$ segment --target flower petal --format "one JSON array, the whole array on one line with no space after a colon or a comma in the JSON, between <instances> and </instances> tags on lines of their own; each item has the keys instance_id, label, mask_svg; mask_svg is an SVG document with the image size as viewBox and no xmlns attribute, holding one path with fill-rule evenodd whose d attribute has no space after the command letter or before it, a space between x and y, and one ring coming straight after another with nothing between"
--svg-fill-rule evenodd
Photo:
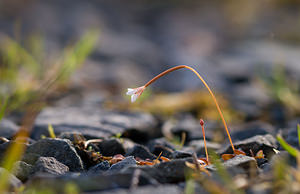
<instances>
[{"instance_id":1,"label":"flower petal","mask_svg":"<svg viewBox=\"0 0 300 194\"><path fill-rule=\"evenodd\" d=\"M126 94L129 95L133 95L136 91L136 89L129 88L126 90L128 90Z\"/></svg>"},{"instance_id":2,"label":"flower petal","mask_svg":"<svg viewBox=\"0 0 300 194\"><path fill-rule=\"evenodd\" d=\"M138 94L135 94L131 95L131 102L135 102L139 96Z\"/></svg>"}]
</instances>

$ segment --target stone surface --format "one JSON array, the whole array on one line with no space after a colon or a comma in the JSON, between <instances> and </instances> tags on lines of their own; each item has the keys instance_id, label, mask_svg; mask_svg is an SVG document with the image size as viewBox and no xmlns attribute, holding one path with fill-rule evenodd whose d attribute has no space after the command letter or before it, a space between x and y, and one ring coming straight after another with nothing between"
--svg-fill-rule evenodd
<instances>
[{"instance_id":1,"label":"stone surface","mask_svg":"<svg viewBox=\"0 0 300 194\"><path fill-rule=\"evenodd\" d=\"M164 138L159 138L151 140L147 143L147 147L149 148L149 151L155 155L159 155L162 151L162 155L169 158L172 154L175 149L174 145L173 145Z\"/></svg>"},{"instance_id":2,"label":"stone surface","mask_svg":"<svg viewBox=\"0 0 300 194\"><path fill-rule=\"evenodd\" d=\"M15 176L23 182L25 182L32 173L34 172L33 167L33 166L22 161L18 161L16 162L15 162L13 167L13 171L12 171Z\"/></svg>"},{"instance_id":3,"label":"stone surface","mask_svg":"<svg viewBox=\"0 0 300 194\"><path fill-rule=\"evenodd\" d=\"M263 165L268 163L269 162L267 158L258 158L260 159L256 159L256 160L258 167L262 167Z\"/></svg>"},{"instance_id":4,"label":"stone surface","mask_svg":"<svg viewBox=\"0 0 300 194\"><path fill-rule=\"evenodd\" d=\"M247 171L251 171L249 170L254 169L256 172L257 166L256 160L252 157L241 155L237 155L237 156L224 162L224 166L227 168L238 167L240 167Z\"/></svg>"},{"instance_id":5,"label":"stone surface","mask_svg":"<svg viewBox=\"0 0 300 194\"><path fill-rule=\"evenodd\" d=\"M40 156L39 154L33 153L25 153L22 158L22 162L23 161L28 164L33 165L34 165Z\"/></svg>"},{"instance_id":6,"label":"stone surface","mask_svg":"<svg viewBox=\"0 0 300 194\"><path fill-rule=\"evenodd\" d=\"M177 183L181 182L185 180L185 167L186 169L185 162L187 161L192 162L191 158L187 159L179 159L171 160L170 162L166 162L160 163L154 166L144 166L132 167L125 169L124 168L124 172L131 172L131 174L134 170L139 169L155 179L159 182L162 183Z\"/></svg>"},{"instance_id":7,"label":"stone surface","mask_svg":"<svg viewBox=\"0 0 300 194\"><path fill-rule=\"evenodd\" d=\"M82 162L80 158L73 147L70 141L65 139L55 139L45 138L47 139L42 139L33 144L29 146L26 152L28 153L32 153L37 154L41 156L48 157L54 157L55 159L69 167L70 171L79 171L83 170L83 166Z\"/></svg>"},{"instance_id":8,"label":"stone surface","mask_svg":"<svg viewBox=\"0 0 300 194\"><path fill-rule=\"evenodd\" d=\"M183 158L192 157L192 153L191 152L181 151L174 151L171 156L172 159L178 159Z\"/></svg>"},{"instance_id":9,"label":"stone surface","mask_svg":"<svg viewBox=\"0 0 300 194\"><path fill-rule=\"evenodd\" d=\"M45 108L38 116L35 122L33 130L31 136L34 139L40 139L41 135L49 136L47 128L49 123L53 126L55 134L58 135L64 132L77 132L81 133L84 137L88 139L103 138L112 136L119 133L124 133L128 131L136 130L145 135L145 137L150 136L154 133L156 133L157 122L155 118L149 114L143 113L132 113L112 112L101 110L95 107L74 107L56 108Z\"/></svg>"},{"instance_id":10,"label":"stone surface","mask_svg":"<svg viewBox=\"0 0 300 194\"><path fill-rule=\"evenodd\" d=\"M190 142L188 141L199 139L203 139L203 135L202 132L201 127L198 120L196 120L193 116L189 115L184 115L179 118L176 122L172 120L166 121L163 126L162 130L165 137L169 137L176 136L181 138L183 132L186 133L186 138L185 142ZM213 131L211 130L206 130L206 135L205 133L207 140L208 140L212 139L213 135ZM206 129L213 129L216 127L213 127L214 125L210 123L206 123Z\"/></svg>"},{"instance_id":11,"label":"stone surface","mask_svg":"<svg viewBox=\"0 0 300 194\"><path fill-rule=\"evenodd\" d=\"M127 157L121 161L117 163L112 165L109 169L109 172L116 172L126 168L131 167L137 166L136 161L133 156L129 156Z\"/></svg>"},{"instance_id":12,"label":"stone surface","mask_svg":"<svg viewBox=\"0 0 300 194\"><path fill-rule=\"evenodd\" d=\"M7 150L10 146L11 145L13 144L11 143L16 143L21 144L19 143L14 141L10 141L8 142L7 142L0 144L0 158L3 158L5 155ZM28 144L26 144L22 143L25 148L25 150L28 146Z\"/></svg>"},{"instance_id":13,"label":"stone surface","mask_svg":"<svg viewBox=\"0 0 300 194\"><path fill-rule=\"evenodd\" d=\"M250 150L250 148L255 155L259 150L263 150L265 157L270 158L275 154L274 148L277 148L277 142L275 138L272 135L268 134L266 135L260 135L254 136L250 138L240 141L234 142L234 145L236 149L240 149L244 151L247 155L251 155ZM218 151L219 154L232 153L232 149L229 144L219 150Z\"/></svg>"},{"instance_id":14,"label":"stone surface","mask_svg":"<svg viewBox=\"0 0 300 194\"><path fill-rule=\"evenodd\" d=\"M198 156L203 156L205 155L205 151L204 142L203 140L194 140L190 142L189 142L187 146L183 147L183 151L189 152L191 153L196 152ZM211 151L215 151L221 148L221 146L220 144L209 141L206 141L207 149Z\"/></svg>"},{"instance_id":15,"label":"stone surface","mask_svg":"<svg viewBox=\"0 0 300 194\"><path fill-rule=\"evenodd\" d=\"M297 161L295 157L291 156L287 151L283 150L281 151L277 154L275 155L271 158L269 163L274 170L274 167L279 163L277 162L281 162L283 161L289 164L289 165L295 167L293 168L297 168L298 164L297 166Z\"/></svg>"},{"instance_id":16,"label":"stone surface","mask_svg":"<svg viewBox=\"0 0 300 194\"><path fill-rule=\"evenodd\" d=\"M71 177L66 177L40 176L35 176L28 185L28 188L33 187L43 189L47 188L51 188L55 193L63 193L64 189L67 184L74 183L81 192L96 192L120 188L127 188L127 189L131 186L132 182L133 173L117 173L111 174L106 175L100 174L101 175L88 176L84 175ZM145 173L141 172L138 178L138 186L149 185L157 185L157 181L150 177Z\"/></svg>"},{"instance_id":17,"label":"stone surface","mask_svg":"<svg viewBox=\"0 0 300 194\"><path fill-rule=\"evenodd\" d=\"M110 167L110 165L108 161L103 161L96 165L91 167L90 169L89 167L88 173L95 174L101 173L107 171Z\"/></svg>"},{"instance_id":18,"label":"stone surface","mask_svg":"<svg viewBox=\"0 0 300 194\"><path fill-rule=\"evenodd\" d=\"M20 127L15 124L15 123L10 120L3 118L0 123L0 137L10 138L13 137L18 130L19 128Z\"/></svg>"},{"instance_id":19,"label":"stone surface","mask_svg":"<svg viewBox=\"0 0 300 194\"><path fill-rule=\"evenodd\" d=\"M36 173L40 172L47 173L57 175L62 175L68 172L69 171L69 167L57 161L55 158L51 157L40 157L35 164L35 165L33 169L35 174Z\"/></svg>"},{"instance_id":20,"label":"stone surface","mask_svg":"<svg viewBox=\"0 0 300 194\"><path fill-rule=\"evenodd\" d=\"M117 189L108 191L100 192L103 194L154 194L152 193L160 194L164 193L165 194L181 194L183 193L183 189L181 187L174 185L170 185L166 184L168 185L151 186L153 185L148 186L144 186L138 187L134 189L129 190L127 189Z\"/></svg>"},{"instance_id":21,"label":"stone surface","mask_svg":"<svg viewBox=\"0 0 300 194\"><path fill-rule=\"evenodd\" d=\"M126 156L134 156L136 158L145 159L143 160L148 159L152 160L157 158L156 157L156 156L151 153L148 149L147 147L140 145L136 144L133 148L129 149L125 155Z\"/></svg>"},{"instance_id":22,"label":"stone surface","mask_svg":"<svg viewBox=\"0 0 300 194\"><path fill-rule=\"evenodd\" d=\"M275 128L271 125L267 123L259 121L255 121L253 122L247 123L237 126L231 127L231 136L233 141L235 141L247 139L250 137L252 137L258 135L265 135L267 134L276 135L276 133Z\"/></svg>"},{"instance_id":23,"label":"stone surface","mask_svg":"<svg viewBox=\"0 0 300 194\"><path fill-rule=\"evenodd\" d=\"M57 137L63 139L67 139L71 141L73 144L76 141L81 140L79 141L84 141L86 140L81 133L77 132L64 132L62 133Z\"/></svg>"},{"instance_id":24,"label":"stone surface","mask_svg":"<svg viewBox=\"0 0 300 194\"><path fill-rule=\"evenodd\" d=\"M106 139L98 143L95 143L99 149L100 150L95 150L98 151L104 156L113 156L117 154L121 154L123 155L125 154L125 150L122 144L119 139Z\"/></svg>"},{"instance_id":25,"label":"stone surface","mask_svg":"<svg viewBox=\"0 0 300 194\"><path fill-rule=\"evenodd\" d=\"M285 138L284 138L287 142L288 143L294 147L298 148L299 150L300 148L298 136L297 127L294 127L297 125L293 125L295 126L287 129L285 130L287 131L283 131L283 132L288 134L284 135Z\"/></svg>"}]
</instances>

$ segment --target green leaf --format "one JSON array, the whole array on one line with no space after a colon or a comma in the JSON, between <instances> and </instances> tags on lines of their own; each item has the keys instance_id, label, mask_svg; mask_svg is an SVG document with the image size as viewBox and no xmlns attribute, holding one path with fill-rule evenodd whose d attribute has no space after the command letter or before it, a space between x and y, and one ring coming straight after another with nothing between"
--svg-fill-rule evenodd
<instances>
[{"instance_id":1,"label":"green leaf","mask_svg":"<svg viewBox=\"0 0 300 194\"><path fill-rule=\"evenodd\" d=\"M300 124L298 124L297 127L298 137L298 141L300 147Z\"/></svg>"},{"instance_id":2,"label":"green leaf","mask_svg":"<svg viewBox=\"0 0 300 194\"><path fill-rule=\"evenodd\" d=\"M3 118L4 117L6 108L8 103L8 98L5 98L3 101L3 102L0 107L0 123Z\"/></svg>"},{"instance_id":3,"label":"green leaf","mask_svg":"<svg viewBox=\"0 0 300 194\"><path fill-rule=\"evenodd\" d=\"M54 132L53 126L50 124L48 124L48 131L51 138L56 138L56 136Z\"/></svg>"},{"instance_id":4,"label":"green leaf","mask_svg":"<svg viewBox=\"0 0 300 194\"><path fill-rule=\"evenodd\" d=\"M297 157L299 153L299 151L295 148L291 146L283 139L281 135L277 135L277 140L284 149L290 154L295 157Z\"/></svg>"},{"instance_id":5,"label":"green leaf","mask_svg":"<svg viewBox=\"0 0 300 194\"><path fill-rule=\"evenodd\" d=\"M195 181L192 179L186 181L186 185L184 190L184 194L194 194L195 192Z\"/></svg>"}]
</instances>

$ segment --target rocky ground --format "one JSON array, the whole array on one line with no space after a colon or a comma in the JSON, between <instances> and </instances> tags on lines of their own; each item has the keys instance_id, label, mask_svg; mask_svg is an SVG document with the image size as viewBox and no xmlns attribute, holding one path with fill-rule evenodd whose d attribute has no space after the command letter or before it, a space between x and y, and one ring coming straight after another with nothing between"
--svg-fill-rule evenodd
<instances>
[{"instance_id":1,"label":"rocky ground","mask_svg":"<svg viewBox=\"0 0 300 194\"><path fill-rule=\"evenodd\" d=\"M193 163L192 153L196 153L199 158L205 158L203 139L198 135L201 130L200 125L191 127L186 126L179 123L173 125L168 131L174 135L178 134L178 130L187 134L187 138L182 147L164 136L164 123L169 121L159 120L149 113L116 112L92 107L71 107L67 108L53 107L44 109L36 119L32 133L25 146L26 151L22 159L14 164L14 169L10 179L11 188L17 188L25 183L27 189L37 188L50 189L58 193L64 192L65 188L71 185L83 193L145 193L149 192L168 193L182 193L186 187L189 168L185 162ZM232 135L235 148L243 151L248 155L238 155L228 160L221 162L232 178L234 184L250 193L260 192L265 193L271 192L273 188L270 184L272 180L271 175L278 156L288 156L285 151L281 150L275 136L278 132L275 128L268 124L261 122L253 122L239 126L239 130L233 130ZM1 158L5 158L5 151L11 143L19 140L10 140L18 128L14 123L6 119L1 122L1 136L8 139L3 139L0 145ZM208 134L207 138L208 149L220 155L233 153L227 141L220 143L213 142ZM222 178L214 163L204 167L208 170L209 176L204 172L198 172L207 179L222 183ZM288 142L293 145L297 144L296 127L290 128L287 137ZM210 192L205 185L196 183L195 191ZM57 138L49 138L48 123L52 124ZM254 157L261 150L263 151L264 157Z\"/></svg>"},{"instance_id":2,"label":"rocky ground","mask_svg":"<svg viewBox=\"0 0 300 194\"><path fill-rule=\"evenodd\" d=\"M296 126L299 122L299 112L289 105L290 98L284 99L276 98L262 80L266 78L274 79L272 72L277 64L283 63L288 80L299 84L299 30L298 24L289 23L298 15L296 4L293 8L282 2L262 9L250 3L254 13L249 13L242 9L231 7L237 3L220 4L213 1L209 3L164 3L143 1L125 5L120 1L89 1L65 0L37 1L31 0L22 4L5 2L5 6L0 6L0 40L3 34L13 35L14 21L22 17L22 34L24 38L35 30L44 33L48 51L60 51L64 44L74 37L78 37L88 28L95 27L100 29L99 41L95 50L80 70L73 75L68 90L54 99L36 116L31 133L24 144L26 149L22 159L16 162L8 182L12 190L23 188L28 193L40 190L58 193L238 193L275 193L283 187L281 169L285 169L284 164L293 167L297 166L296 159L291 156L279 145L276 136L280 133L290 145L300 149ZM154 76L174 64L183 64L190 65L200 72L214 90L218 92L217 99L223 98L220 103L230 121L229 126L235 149L245 152L225 161L224 154L233 154L223 127L219 124L214 105L210 106L205 95L197 92L200 82L187 71L177 72L155 85L151 97L136 104L129 104L124 96L127 88L141 85ZM20 127L22 115L14 112L0 122L0 158L5 159L7 148L14 142L20 142L14 136ZM200 169L195 168L194 152L200 158L205 158L203 136L199 122L199 116L205 120L207 146L210 152L211 163ZM291 188L290 192L299 192L299 185ZM49 124L52 125L55 137L49 133ZM175 102L172 107L165 107L165 102ZM155 98L158 92L168 93ZM49 52L49 57L53 57L56 53ZM281 159L287 159L286 163L280 163ZM0 168L0 174L4 172L5 168ZM288 81L283 87L290 86ZM289 170L283 174L292 174ZM243 18L241 12L246 12Z\"/></svg>"}]
</instances>

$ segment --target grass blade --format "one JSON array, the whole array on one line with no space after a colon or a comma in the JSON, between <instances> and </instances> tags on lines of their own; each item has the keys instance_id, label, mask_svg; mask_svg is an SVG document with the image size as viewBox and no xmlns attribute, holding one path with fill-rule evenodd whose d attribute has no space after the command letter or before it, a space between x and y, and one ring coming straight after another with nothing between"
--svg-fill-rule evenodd
<instances>
[{"instance_id":1,"label":"grass blade","mask_svg":"<svg viewBox=\"0 0 300 194\"><path fill-rule=\"evenodd\" d=\"M14 163L19 160L20 160L25 150L25 143L17 142L13 142L8 148L6 151L2 161L1 166L7 170L2 175L1 173L0 182L0 193L4 193L9 190L8 189L9 185L8 185L10 173L12 171ZM18 138L24 138L28 137L28 134L26 130L23 130L21 129L16 136L16 140Z\"/></svg>"},{"instance_id":2,"label":"grass blade","mask_svg":"<svg viewBox=\"0 0 300 194\"><path fill-rule=\"evenodd\" d=\"M235 184L233 178L229 173L225 167L221 162L217 154L213 152L211 152L209 153L211 161L214 165L216 167L216 171L219 176L224 184L225 188L227 188L230 192L231 193L237 194L241 194L245 193L243 191L238 189Z\"/></svg>"},{"instance_id":3,"label":"grass blade","mask_svg":"<svg viewBox=\"0 0 300 194\"><path fill-rule=\"evenodd\" d=\"M297 124L297 128L298 138L299 147L300 145L300 124Z\"/></svg>"},{"instance_id":4,"label":"grass blade","mask_svg":"<svg viewBox=\"0 0 300 194\"><path fill-rule=\"evenodd\" d=\"M0 112L0 123L3 118L5 114L6 109L8 102L8 98L5 98L3 101L2 105L1 103Z\"/></svg>"},{"instance_id":5,"label":"grass blade","mask_svg":"<svg viewBox=\"0 0 300 194\"><path fill-rule=\"evenodd\" d=\"M284 149L290 154L295 157L297 157L299 153L299 151L295 148L291 146L283 139L281 135L277 135L277 140Z\"/></svg>"},{"instance_id":6,"label":"grass blade","mask_svg":"<svg viewBox=\"0 0 300 194\"><path fill-rule=\"evenodd\" d=\"M56 138L56 135L55 135L53 126L50 124L48 124L48 131L51 138Z\"/></svg>"}]
</instances>

